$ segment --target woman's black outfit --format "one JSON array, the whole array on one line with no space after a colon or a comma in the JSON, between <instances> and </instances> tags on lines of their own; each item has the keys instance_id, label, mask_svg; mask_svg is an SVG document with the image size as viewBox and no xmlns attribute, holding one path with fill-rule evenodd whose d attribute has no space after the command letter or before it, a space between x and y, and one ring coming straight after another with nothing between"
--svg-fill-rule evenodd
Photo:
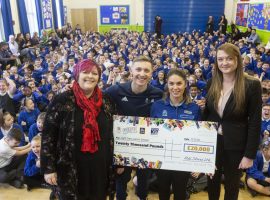
<instances>
[{"instance_id":1,"label":"woman's black outfit","mask_svg":"<svg viewBox=\"0 0 270 200\"><path fill-rule=\"evenodd\" d=\"M44 174L56 172L57 176L58 190L62 199L67 200L75 199L86 200L105 200L109 181L109 168L111 167L112 155L111 141L112 137L112 115L114 112L114 107L113 105L107 96L103 96L103 104L100 112L97 118L101 140L98 144L98 151L94 153L85 153L80 150L82 142L82 127L84 119L83 112L76 104L73 91L68 91L56 96L54 100L49 107L44 124L44 129L42 135L41 164L41 169Z\"/></svg>"},{"instance_id":2,"label":"woman's black outfit","mask_svg":"<svg viewBox=\"0 0 270 200\"><path fill-rule=\"evenodd\" d=\"M210 21L208 21L206 27L206 32L212 35L213 35L214 27L214 21L212 20Z\"/></svg>"},{"instance_id":3,"label":"woman's black outfit","mask_svg":"<svg viewBox=\"0 0 270 200\"><path fill-rule=\"evenodd\" d=\"M238 168L243 157L246 157L250 159L255 159L260 138L261 118L262 101L261 98L261 86L259 80L255 80L245 77L245 99L246 97L244 108L242 113L235 113L234 111L235 101L232 92L225 106L223 113L223 117L220 117L214 106L212 99L207 98L203 119L207 121L214 121L222 125L222 135L218 134L217 142L216 163L217 170L215 172L213 179L208 178L208 190L209 200L219 200L220 192L221 175L224 169L225 181L225 200L237 200L239 191L239 183L242 170ZM211 84L211 80L209 84Z\"/></svg>"}]
</instances>

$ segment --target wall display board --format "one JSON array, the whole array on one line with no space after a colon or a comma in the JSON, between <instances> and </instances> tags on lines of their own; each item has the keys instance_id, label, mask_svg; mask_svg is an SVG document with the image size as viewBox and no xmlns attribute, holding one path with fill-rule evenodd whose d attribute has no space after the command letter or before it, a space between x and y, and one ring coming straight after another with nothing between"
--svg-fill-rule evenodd
<instances>
[{"instance_id":1,"label":"wall display board","mask_svg":"<svg viewBox=\"0 0 270 200\"><path fill-rule=\"evenodd\" d=\"M241 3L243 4L237 4L237 8L236 19L235 21L236 25L242 26L246 27L247 26L248 16L249 4L245 3Z\"/></svg>"},{"instance_id":2,"label":"wall display board","mask_svg":"<svg viewBox=\"0 0 270 200\"><path fill-rule=\"evenodd\" d=\"M53 28L53 17L52 8L52 4L51 0L42 0L42 11L43 21L44 29L49 29Z\"/></svg>"},{"instance_id":3,"label":"wall display board","mask_svg":"<svg viewBox=\"0 0 270 200\"><path fill-rule=\"evenodd\" d=\"M115 24L119 25L123 24L125 25L130 23L129 8L129 6L127 5L111 5L109 6L100 6L100 14L101 24L104 25L109 24L107 25Z\"/></svg>"},{"instance_id":4,"label":"wall display board","mask_svg":"<svg viewBox=\"0 0 270 200\"><path fill-rule=\"evenodd\" d=\"M217 123L204 121L177 120L171 119L149 118L129 116L114 116L114 124L113 128L114 140L114 164L120 166L125 166L142 168L161 169L183 171L207 173L214 173L215 169L216 142L217 140Z\"/></svg>"},{"instance_id":5,"label":"wall display board","mask_svg":"<svg viewBox=\"0 0 270 200\"><path fill-rule=\"evenodd\" d=\"M262 4L250 4L249 10L248 25L259 29L266 30L270 30L270 3L266 3Z\"/></svg>"}]
</instances>

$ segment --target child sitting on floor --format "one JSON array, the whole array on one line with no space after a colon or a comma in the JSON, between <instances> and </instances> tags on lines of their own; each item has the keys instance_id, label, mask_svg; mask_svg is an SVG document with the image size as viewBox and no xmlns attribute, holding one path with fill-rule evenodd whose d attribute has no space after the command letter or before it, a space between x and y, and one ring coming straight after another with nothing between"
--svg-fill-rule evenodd
<instances>
[{"instance_id":1,"label":"child sitting on floor","mask_svg":"<svg viewBox=\"0 0 270 200\"><path fill-rule=\"evenodd\" d=\"M251 192L252 196L256 196L258 192L259 193L270 196L270 139L268 138L269 139L263 141L261 145L261 151L258 151L252 167L247 170L247 185Z\"/></svg>"},{"instance_id":2,"label":"child sitting on floor","mask_svg":"<svg viewBox=\"0 0 270 200\"><path fill-rule=\"evenodd\" d=\"M46 186L43 176L40 172L40 156L41 140L41 136L37 135L31 139L31 147L32 151L30 151L26 160L26 161L24 169L24 179L25 183L27 186L27 190L29 191L34 188L37 188Z\"/></svg>"},{"instance_id":3,"label":"child sitting on floor","mask_svg":"<svg viewBox=\"0 0 270 200\"><path fill-rule=\"evenodd\" d=\"M26 155L31 149L29 144L24 146L18 147L23 136L23 132L19 129L15 128L12 128L5 137L3 137L0 141L0 182L3 183L8 183L13 186L17 188L23 188L23 169L25 161Z\"/></svg>"}]
</instances>

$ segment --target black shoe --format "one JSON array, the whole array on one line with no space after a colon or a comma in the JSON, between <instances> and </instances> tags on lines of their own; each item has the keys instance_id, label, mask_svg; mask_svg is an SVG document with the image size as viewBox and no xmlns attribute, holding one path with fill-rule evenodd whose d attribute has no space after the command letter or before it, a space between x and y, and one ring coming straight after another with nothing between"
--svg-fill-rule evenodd
<instances>
[{"instance_id":1,"label":"black shoe","mask_svg":"<svg viewBox=\"0 0 270 200\"><path fill-rule=\"evenodd\" d=\"M9 184L14 187L18 189L22 189L24 187L23 182L20 181L20 180L14 179L16 180L11 181Z\"/></svg>"},{"instance_id":2,"label":"black shoe","mask_svg":"<svg viewBox=\"0 0 270 200\"><path fill-rule=\"evenodd\" d=\"M32 190L32 186L31 188L28 184L27 187L27 191L31 191Z\"/></svg>"},{"instance_id":3,"label":"black shoe","mask_svg":"<svg viewBox=\"0 0 270 200\"><path fill-rule=\"evenodd\" d=\"M241 181L239 183L239 188L241 189L245 189L245 183Z\"/></svg>"},{"instance_id":4,"label":"black shoe","mask_svg":"<svg viewBox=\"0 0 270 200\"><path fill-rule=\"evenodd\" d=\"M56 200L57 199L55 193L53 191L50 193L49 200Z\"/></svg>"},{"instance_id":5,"label":"black shoe","mask_svg":"<svg viewBox=\"0 0 270 200\"><path fill-rule=\"evenodd\" d=\"M249 189L249 191L252 196L253 197L257 196L258 193L255 191L251 189Z\"/></svg>"}]
</instances>

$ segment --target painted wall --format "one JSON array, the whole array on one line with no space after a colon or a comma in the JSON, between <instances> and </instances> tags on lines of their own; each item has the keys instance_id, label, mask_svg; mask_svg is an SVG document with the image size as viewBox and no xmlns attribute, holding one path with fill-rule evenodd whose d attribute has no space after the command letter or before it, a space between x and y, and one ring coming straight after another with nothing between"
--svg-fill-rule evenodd
<instances>
[{"instance_id":1,"label":"painted wall","mask_svg":"<svg viewBox=\"0 0 270 200\"><path fill-rule=\"evenodd\" d=\"M69 21L70 23L71 19L70 9L74 9L91 8L96 8L97 10L97 15L98 25L100 25L100 5L129 5L130 7L130 25L138 25L140 26L144 24L144 0L64 0L64 5L66 5L68 10L68 23Z\"/></svg>"}]
</instances>

